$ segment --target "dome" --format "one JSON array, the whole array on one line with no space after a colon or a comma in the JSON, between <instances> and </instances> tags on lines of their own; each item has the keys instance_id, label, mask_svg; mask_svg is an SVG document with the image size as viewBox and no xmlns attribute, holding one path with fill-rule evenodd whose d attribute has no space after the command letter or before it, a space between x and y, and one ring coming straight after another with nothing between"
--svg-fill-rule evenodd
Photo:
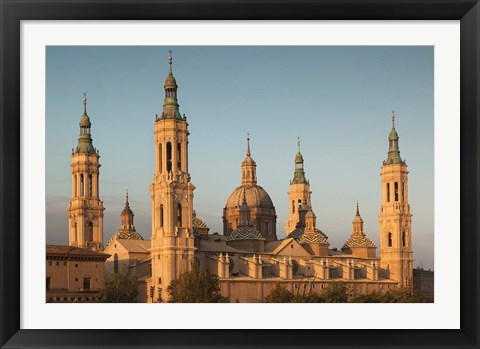
<instances>
[{"instance_id":1,"label":"dome","mask_svg":"<svg viewBox=\"0 0 480 349\"><path fill-rule=\"evenodd\" d=\"M229 209L230 208L240 207L243 202L243 192L245 188L245 195L247 203L250 208L269 208L274 209L273 203L270 197L266 191L261 187L257 185L246 185L237 187L232 193L227 200L225 208Z\"/></svg>"},{"instance_id":2,"label":"dome","mask_svg":"<svg viewBox=\"0 0 480 349\"><path fill-rule=\"evenodd\" d=\"M295 158L295 162L298 163L303 163L304 161L302 154L299 152L298 152Z\"/></svg>"},{"instance_id":3,"label":"dome","mask_svg":"<svg viewBox=\"0 0 480 349\"><path fill-rule=\"evenodd\" d=\"M389 136L389 140L397 140L399 139L398 134L395 128L392 128L392 129Z\"/></svg>"},{"instance_id":4,"label":"dome","mask_svg":"<svg viewBox=\"0 0 480 349\"><path fill-rule=\"evenodd\" d=\"M176 88L178 87L176 81L176 80L172 74L169 74L166 79L165 81L164 88Z\"/></svg>"},{"instance_id":5,"label":"dome","mask_svg":"<svg viewBox=\"0 0 480 349\"><path fill-rule=\"evenodd\" d=\"M249 164L253 165L257 165L256 164L252 157L251 156L247 156L243 161L241 166Z\"/></svg>"},{"instance_id":6,"label":"dome","mask_svg":"<svg viewBox=\"0 0 480 349\"><path fill-rule=\"evenodd\" d=\"M81 117L79 125L81 126L85 126L90 127L91 125L91 123L89 117L85 114L84 113Z\"/></svg>"},{"instance_id":7,"label":"dome","mask_svg":"<svg viewBox=\"0 0 480 349\"><path fill-rule=\"evenodd\" d=\"M364 222L360 215L356 215L353 220L352 223L364 223Z\"/></svg>"},{"instance_id":8,"label":"dome","mask_svg":"<svg viewBox=\"0 0 480 349\"><path fill-rule=\"evenodd\" d=\"M124 216L131 216L129 215L133 216L134 215L133 212L128 205L122 210L121 215Z\"/></svg>"}]
</instances>

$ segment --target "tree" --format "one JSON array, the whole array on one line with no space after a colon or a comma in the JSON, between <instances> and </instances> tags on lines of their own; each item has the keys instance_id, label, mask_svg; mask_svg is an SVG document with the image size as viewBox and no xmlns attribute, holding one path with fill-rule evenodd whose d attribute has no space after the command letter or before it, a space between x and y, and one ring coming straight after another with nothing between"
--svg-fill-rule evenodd
<instances>
[{"instance_id":1,"label":"tree","mask_svg":"<svg viewBox=\"0 0 480 349\"><path fill-rule=\"evenodd\" d=\"M104 288L99 294L99 302L108 303L133 303L137 302L138 291L137 278L131 275L131 271L125 264L120 273L107 273L105 277Z\"/></svg>"},{"instance_id":2,"label":"tree","mask_svg":"<svg viewBox=\"0 0 480 349\"><path fill-rule=\"evenodd\" d=\"M284 287L283 287L278 284L276 284L276 285L272 290L270 294L264 300L268 303L288 303L292 300L293 294Z\"/></svg>"},{"instance_id":3,"label":"tree","mask_svg":"<svg viewBox=\"0 0 480 349\"><path fill-rule=\"evenodd\" d=\"M398 289L389 290L385 292L379 291L375 291L369 294L364 295L360 295L352 299L352 302L361 303L419 303L432 302L432 300L418 293L417 291L402 288Z\"/></svg>"},{"instance_id":4,"label":"tree","mask_svg":"<svg viewBox=\"0 0 480 349\"><path fill-rule=\"evenodd\" d=\"M322 297L325 303L348 303L351 293L351 291L347 283L341 282L335 282L330 284L330 286L322 293Z\"/></svg>"},{"instance_id":5,"label":"tree","mask_svg":"<svg viewBox=\"0 0 480 349\"><path fill-rule=\"evenodd\" d=\"M228 302L228 298L221 296L220 287L217 275L211 274L209 270L204 271L200 271L196 265L194 264L191 271L183 273L176 279L171 282L167 289L170 296L170 302L177 303L221 303Z\"/></svg>"}]
</instances>

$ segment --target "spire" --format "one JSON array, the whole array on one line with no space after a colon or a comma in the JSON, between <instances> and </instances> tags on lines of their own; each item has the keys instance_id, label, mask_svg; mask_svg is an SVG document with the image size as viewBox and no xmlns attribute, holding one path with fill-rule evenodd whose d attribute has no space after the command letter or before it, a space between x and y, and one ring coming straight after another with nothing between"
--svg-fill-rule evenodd
<instances>
[{"instance_id":1,"label":"spire","mask_svg":"<svg viewBox=\"0 0 480 349\"><path fill-rule=\"evenodd\" d=\"M297 184L308 183L308 182L305 177L304 166L304 160L300 150L300 137L297 137L298 151L298 152L295 158L295 168L294 177L292 181L291 180L291 184Z\"/></svg>"},{"instance_id":2,"label":"spire","mask_svg":"<svg viewBox=\"0 0 480 349\"><path fill-rule=\"evenodd\" d=\"M127 189L126 194L125 206L121 213L121 217L122 227L124 227L124 229L128 229L132 228L134 229L133 223L134 217L134 215L132 211L129 206L129 200L128 191Z\"/></svg>"},{"instance_id":3,"label":"spire","mask_svg":"<svg viewBox=\"0 0 480 349\"><path fill-rule=\"evenodd\" d=\"M169 50L169 55L168 59L169 63L169 73L165 81L164 87L165 91L165 96L164 100L163 111L160 119L178 119L182 120L182 117L179 111L179 106L177 98L177 94L178 86L175 79L173 75L172 63L173 59L171 50Z\"/></svg>"},{"instance_id":4,"label":"spire","mask_svg":"<svg viewBox=\"0 0 480 349\"><path fill-rule=\"evenodd\" d=\"M364 222L361 216L360 217L359 206L358 202L357 200L356 209L356 214L352 222L353 224L353 235L363 235L363 224Z\"/></svg>"},{"instance_id":5,"label":"spire","mask_svg":"<svg viewBox=\"0 0 480 349\"><path fill-rule=\"evenodd\" d=\"M75 153L91 153L89 154L95 153L95 148L93 147L91 135L91 123L86 110L87 100L85 92L83 95L83 113L80 119L79 125L80 127L80 134L78 139L78 143L76 148Z\"/></svg>"},{"instance_id":6,"label":"spire","mask_svg":"<svg viewBox=\"0 0 480 349\"><path fill-rule=\"evenodd\" d=\"M395 113L396 112L392 111L392 129L389 135L389 146L388 157L384 164L402 164L404 163L401 158L400 155L399 146L398 142L399 138L398 134L395 128Z\"/></svg>"},{"instance_id":7,"label":"spire","mask_svg":"<svg viewBox=\"0 0 480 349\"><path fill-rule=\"evenodd\" d=\"M86 109L87 101L86 94L84 91L83 96L84 96L83 99L84 108L83 115L87 115L87 111Z\"/></svg>"},{"instance_id":8,"label":"spire","mask_svg":"<svg viewBox=\"0 0 480 349\"><path fill-rule=\"evenodd\" d=\"M241 168L242 166L242 185L251 184L255 185L257 183L256 172L256 164L252 157L251 158L250 145L250 135L251 134L247 133L247 149L246 156L242 163Z\"/></svg>"}]
</instances>

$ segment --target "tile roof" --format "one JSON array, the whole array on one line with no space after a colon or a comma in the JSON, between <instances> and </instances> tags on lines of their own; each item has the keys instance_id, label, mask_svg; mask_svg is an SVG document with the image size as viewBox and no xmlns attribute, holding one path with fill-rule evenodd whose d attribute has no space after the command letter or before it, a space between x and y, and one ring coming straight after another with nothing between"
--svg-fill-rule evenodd
<instances>
[{"instance_id":1,"label":"tile roof","mask_svg":"<svg viewBox=\"0 0 480 349\"><path fill-rule=\"evenodd\" d=\"M76 257L96 257L107 258L111 255L103 253L99 251L95 251L88 249L65 245L50 245L46 244L46 250L47 256L58 256L71 257L69 256Z\"/></svg>"}]
</instances>

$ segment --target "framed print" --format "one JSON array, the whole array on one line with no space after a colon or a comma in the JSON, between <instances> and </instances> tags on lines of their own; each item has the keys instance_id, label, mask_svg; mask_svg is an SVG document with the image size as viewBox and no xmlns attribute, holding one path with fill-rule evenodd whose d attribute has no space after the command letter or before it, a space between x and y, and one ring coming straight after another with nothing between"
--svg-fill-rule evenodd
<instances>
[{"instance_id":1,"label":"framed print","mask_svg":"<svg viewBox=\"0 0 480 349\"><path fill-rule=\"evenodd\" d=\"M478 145L479 5L477 1L302 2L101 2L21 3L2 0L1 189L1 347L182 347L215 346L264 347L268 346L369 347L478 347Z\"/></svg>"}]
</instances>

